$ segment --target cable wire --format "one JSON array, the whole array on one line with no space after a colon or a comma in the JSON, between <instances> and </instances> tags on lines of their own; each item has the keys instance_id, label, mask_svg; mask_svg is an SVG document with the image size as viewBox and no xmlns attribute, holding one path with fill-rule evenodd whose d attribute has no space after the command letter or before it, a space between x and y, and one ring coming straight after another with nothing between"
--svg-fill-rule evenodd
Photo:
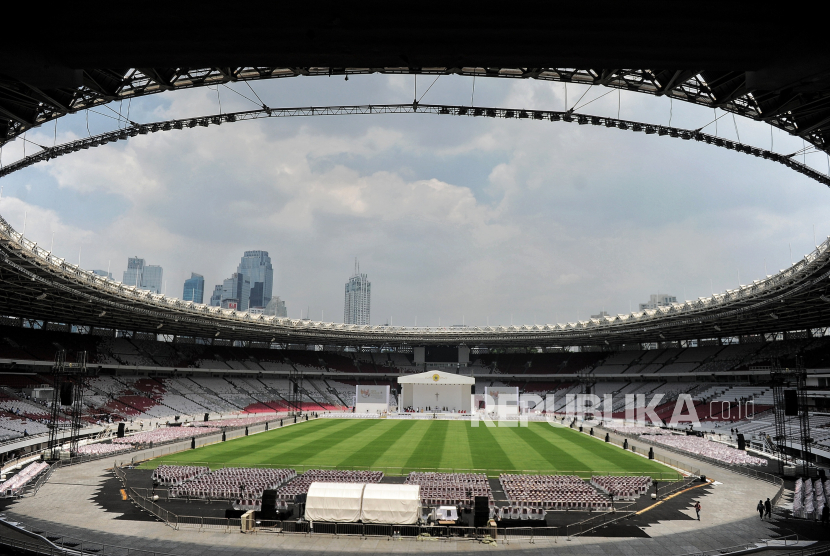
<instances>
[{"instance_id":1,"label":"cable wire","mask_svg":"<svg viewBox=\"0 0 830 556\"><path fill-rule=\"evenodd\" d=\"M262 106L262 107L267 109L268 107L261 99L257 94L250 84L248 80L244 80L244 82L249 88L254 95L260 102Z\"/></svg>"},{"instance_id":2,"label":"cable wire","mask_svg":"<svg viewBox=\"0 0 830 556\"><path fill-rule=\"evenodd\" d=\"M428 88L418 100L418 104L419 103L441 76L440 74L439 74Z\"/></svg>"}]
</instances>

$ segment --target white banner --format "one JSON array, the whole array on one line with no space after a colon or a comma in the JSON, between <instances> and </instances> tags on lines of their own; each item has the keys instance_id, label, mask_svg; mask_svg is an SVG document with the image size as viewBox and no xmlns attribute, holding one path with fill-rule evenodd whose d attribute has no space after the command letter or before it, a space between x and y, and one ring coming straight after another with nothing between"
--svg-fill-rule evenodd
<instances>
[{"instance_id":1,"label":"white banner","mask_svg":"<svg viewBox=\"0 0 830 556\"><path fill-rule=\"evenodd\" d=\"M366 385L356 385L356 404L363 404L368 403L373 404L386 404L388 407L390 395L390 386Z\"/></svg>"}]
</instances>

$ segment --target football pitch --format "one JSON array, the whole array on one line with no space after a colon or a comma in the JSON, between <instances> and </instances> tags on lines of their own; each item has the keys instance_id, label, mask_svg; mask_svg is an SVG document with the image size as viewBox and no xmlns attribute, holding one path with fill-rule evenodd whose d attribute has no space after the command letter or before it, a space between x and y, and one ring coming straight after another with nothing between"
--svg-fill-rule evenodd
<instances>
[{"instance_id":1,"label":"football pitch","mask_svg":"<svg viewBox=\"0 0 830 556\"><path fill-rule=\"evenodd\" d=\"M381 470L388 475L405 475L412 471L475 472L496 476L500 473L573 474L586 478L594 474L630 474L649 475L659 480L677 480L681 476L669 467L565 427L554 427L546 423L530 422L528 427L474 427L467 421L370 419L319 419L157 458L144 463L142 468L154 468L161 464L207 465L212 468L231 467L285 467L303 471L316 468Z\"/></svg>"}]
</instances>

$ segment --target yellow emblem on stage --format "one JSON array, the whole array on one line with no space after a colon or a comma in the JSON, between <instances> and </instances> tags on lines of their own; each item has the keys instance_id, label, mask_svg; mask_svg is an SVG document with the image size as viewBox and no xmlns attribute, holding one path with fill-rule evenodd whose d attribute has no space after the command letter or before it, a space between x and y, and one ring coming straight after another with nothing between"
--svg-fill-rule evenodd
<instances>
[{"instance_id":1,"label":"yellow emblem on stage","mask_svg":"<svg viewBox=\"0 0 830 556\"><path fill-rule=\"evenodd\" d=\"M436 373L437 374L433 374L432 377L433 381L438 382L440 378L440 375Z\"/></svg>"}]
</instances>

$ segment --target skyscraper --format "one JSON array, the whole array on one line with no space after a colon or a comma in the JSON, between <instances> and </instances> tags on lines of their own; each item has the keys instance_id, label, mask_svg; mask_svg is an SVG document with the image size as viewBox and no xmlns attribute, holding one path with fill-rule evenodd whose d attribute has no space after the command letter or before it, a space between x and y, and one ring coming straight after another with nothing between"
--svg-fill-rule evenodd
<instances>
[{"instance_id":1,"label":"skyscraper","mask_svg":"<svg viewBox=\"0 0 830 556\"><path fill-rule=\"evenodd\" d=\"M245 301L245 308L250 307L266 307L272 296L273 286L273 269L270 258L267 251L256 251L245 251L237 270L238 273L244 275L250 283L250 299Z\"/></svg>"},{"instance_id":2,"label":"skyscraper","mask_svg":"<svg viewBox=\"0 0 830 556\"><path fill-rule=\"evenodd\" d=\"M128 268L123 274L123 279L122 283L129 286L134 286L140 289L148 290L157 293L161 293L163 271L162 267L155 265L146 265L144 259L136 257L132 257L128 259Z\"/></svg>"},{"instance_id":3,"label":"skyscraper","mask_svg":"<svg viewBox=\"0 0 830 556\"><path fill-rule=\"evenodd\" d=\"M223 290L223 285L221 284L215 286L214 290L210 298L209 305L217 307L221 305Z\"/></svg>"},{"instance_id":4,"label":"skyscraper","mask_svg":"<svg viewBox=\"0 0 830 556\"><path fill-rule=\"evenodd\" d=\"M366 325L370 324L370 309L371 285L366 274L360 274L358 262L355 260L355 272L349 279L345 286L344 323Z\"/></svg>"},{"instance_id":5,"label":"skyscraper","mask_svg":"<svg viewBox=\"0 0 830 556\"><path fill-rule=\"evenodd\" d=\"M231 301L236 302L236 308L240 311L245 311L249 308L250 290L250 282L247 276L240 273L235 273L229 278L224 280L223 284L222 299L222 307L226 306L226 302Z\"/></svg>"},{"instance_id":6,"label":"skyscraper","mask_svg":"<svg viewBox=\"0 0 830 556\"><path fill-rule=\"evenodd\" d=\"M279 296L273 296L267 305L265 309L263 314L267 316L287 317L287 310L285 302L281 300Z\"/></svg>"},{"instance_id":7,"label":"skyscraper","mask_svg":"<svg viewBox=\"0 0 830 556\"><path fill-rule=\"evenodd\" d=\"M141 287L141 276L142 276L145 264L145 260L137 257L128 258L128 266L123 275L123 284L130 286Z\"/></svg>"},{"instance_id":8,"label":"skyscraper","mask_svg":"<svg viewBox=\"0 0 830 556\"><path fill-rule=\"evenodd\" d=\"M162 284L163 270L161 266L155 265L145 265L141 282L142 288L158 294L162 292Z\"/></svg>"},{"instance_id":9,"label":"skyscraper","mask_svg":"<svg viewBox=\"0 0 830 556\"><path fill-rule=\"evenodd\" d=\"M184 285L183 295L182 299L185 301L192 301L198 303L203 303L204 289L204 277L201 275L193 272L190 279L185 280Z\"/></svg>"}]
</instances>

